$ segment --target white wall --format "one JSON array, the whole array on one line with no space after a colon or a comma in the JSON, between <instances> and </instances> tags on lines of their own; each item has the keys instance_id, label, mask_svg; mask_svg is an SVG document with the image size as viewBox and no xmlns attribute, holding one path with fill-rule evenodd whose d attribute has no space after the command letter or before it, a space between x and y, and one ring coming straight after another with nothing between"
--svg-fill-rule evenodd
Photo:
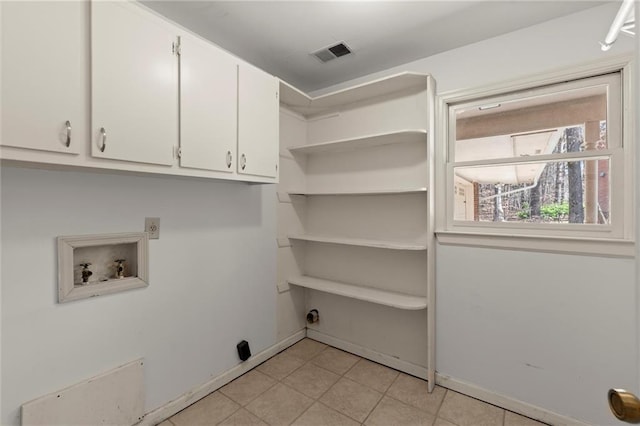
<instances>
[{"instance_id":1,"label":"white wall","mask_svg":"<svg viewBox=\"0 0 640 426\"><path fill-rule=\"evenodd\" d=\"M618 424L607 408L606 393L610 387L625 387L634 391L639 391L637 358L636 289L633 260L444 246L437 246L436 352L436 368L441 375L560 414L598 425ZM476 87L616 55L632 53L634 41L623 34L609 52L602 53L597 42L603 39L617 11L618 4L606 5L417 61L313 93L320 94L361 82L406 70L431 73L436 78L438 93Z\"/></svg>"},{"instance_id":2,"label":"white wall","mask_svg":"<svg viewBox=\"0 0 640 426\"><path fill-rule=\"evenodd\" d=\"M274 185L257 185L165 177L145 177L71 171L50 171L5 167L1 169L2 288L2 425L19 425L19 407L24 402L80 381L139 357L145 358L147 412L239 364L235 345L242 339L248 340L254 354L276 343L276 198ZM62 304L56 302L57 264L55 237L65 235L143 231L145 215L161 217L160 239L149 242L150 284L149 288Z\"/></svg>"},{"instance_id":3,"label":"white wall","mask_svg":"<svg viewBox=\"0 0 640 426\"><path fill-rule=\"evenodd\" d=\"M606 391L612 387L637 390L634 260L630 259L602 259L584 256L557 255L501 250L440 246L437 251L436 350L436 368L440 374L567 416L579 419L595 425L604 425L617 423L608 410Z\"/></svg>"}]
</instances>

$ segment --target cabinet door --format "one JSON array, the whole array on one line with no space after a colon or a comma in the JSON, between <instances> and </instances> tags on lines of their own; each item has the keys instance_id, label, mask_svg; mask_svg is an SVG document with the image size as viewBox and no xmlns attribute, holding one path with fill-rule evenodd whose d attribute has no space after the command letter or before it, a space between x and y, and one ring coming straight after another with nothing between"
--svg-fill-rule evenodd
<instances>
[{"instance_id":1,"label":"cabinet door","mask_svg":"<svg viewBox=\"0 0 640 426\"><path fill-rule=\"evenodd\" d=\"M178 37L171 27L135 4L124 2L97 1L92 3L92 156L147 163L170 165L174 162L174 151L178 143L178 61L173 49Z\"/></svg>"},{"instance_id":2,"label":"cabinet door","mask_svg":"<svg viewBox=\"0 0 640 426\"><path fill-rule=\"evenodd\" d=\"M278 96L279 84L276 78L248 65L240 64L239 69L238 92L238 173L249 175L269 177L277 177L279 134L279 103Z\"/></svg>"},{"instance_id":3,"label":"cabinet door","mask_svg":"<svg viewBox=\"0 0 640 426\"><path fill-rule=\"evenodd\" d=\"M82 144L86 144L88 133L88 89L89 67L88 60L89 6L87 2L0 2L2 41L2 94L1 99L2 121L1 145L76 154Z\"/></svg>"},{"instance_id":4,"label":"cabinet door","mask_svg":"<svg viewBox=\"0 0 640 426\"><path fill-rule=\"evenodd\" d=\"M180 44L180 166L185 167L226 172L235 172L237 137L237 62L231 55L193 36L186 35L181 37Z\"/></svg>"}]
</instances>

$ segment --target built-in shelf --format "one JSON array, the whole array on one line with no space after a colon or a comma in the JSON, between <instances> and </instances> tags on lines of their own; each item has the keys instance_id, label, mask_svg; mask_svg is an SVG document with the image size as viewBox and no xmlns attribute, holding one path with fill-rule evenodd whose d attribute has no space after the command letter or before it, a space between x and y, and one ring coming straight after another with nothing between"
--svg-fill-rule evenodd
<instances>
[{"instance_id":1,"label":"built-in shelf","mask_svg":"<svg viewBox=\"0 0 640 426\"><path fill-rule=\"evenodd\" d=\"M285 192L290 195L315 196L349 195L385 195L404 194L425 193L428 189L425 187L419 187L415 188L400 188L361 190L292 190Z\"/></svg>"},{"instance_id":2,"label":"built-in shelf","mask_svg":"<svg viewBox=\"0 0 640 426\"><path fill-rule=\"evenodd\" d=\"M434 134L434 83L430 76L421 73L406 72L314 97L309 96L284 82L279 83L283 129L280 150L283 167L278 194L279 207L291 220L281 228L277 239L279 262L278 292L293 290L291 301L300 296L305 301L295 308L313 307L326 314L329 308L333 319L308 325L317 335L329 337L398 359L391 367L414 365L416 343L427 350L424 360L429 391L433 390L435 379L434 251L433 214ZM343 325L355 320L367 322L367 337L383 329L397 334L404 349L398 350L398 341L385 341L383 334L374 349L366 344L372 340L346 332ZM308 289L301 296L293 287Z\"/></svg>"},{"instance_id":3,"label":"built-in shelf","mask_svg":"<svg viewBox=\"0 0 640 426\"><path fill-rule=\"evenodd\" d=\"M292 86L283 82L280 85L280 102L287 108L307 117L326 114L341 108L348 104L352 104L375 98L387 96L405 92L412 89L419 90L427 88L427 79L425 74L406 72L399 74L330 93L316 97L310 97Z\"/></svg>"},{"instance_id":4,"label":"built-in shelf","mask_svg":"<svg viewBox=\"0 0 640 426\"><path fill-rule=\"evenodd\" d=\"M302 275L288 278L289 284L324 292L392 307L407 310L419 310L426 309L427 305L427 297L415 296L344 283L316 278Z\"/></svg>"},{"instance_id":5,"label":"built-in shelf","mask_svg":"<svg viewBox=\"0 0 640 426\"><path fill-rule=\"evenodd\" d=\"M287 236L289 239L324 243L347 245L386 249L399 250L427 250L427 244L423 243L402 241L384 240L362 239L354 238L334 237L304 234L291 234Z\"/></svg>"},{"instance_id":6,"label":"built-in shelf","mask_svg":"<svg viewBox=\"0 0 640 426\"><path fill-rule=\"evenodd\" d=\"M309 154L329 152L342 152L393 144L419 142L426 142L426 129L405 129L405 130L346 139L318 143L301 146L289 147L288 150L293 154Z\"/></svg>"}]
</instances>

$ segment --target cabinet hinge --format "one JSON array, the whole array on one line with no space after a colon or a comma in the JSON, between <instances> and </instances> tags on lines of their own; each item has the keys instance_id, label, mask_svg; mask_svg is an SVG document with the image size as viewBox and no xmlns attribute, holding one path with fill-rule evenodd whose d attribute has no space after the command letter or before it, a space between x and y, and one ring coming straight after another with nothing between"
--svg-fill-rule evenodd
<instances>
[{"instance_id":1,"label":"cabinet hinge","mask_svg":"<svg viewBox=\"0 0 640 426\"><path fill-rule=\"evenodd\" d=\"M277 91L276 93L276 99L280 98L279 97L279 93Z\"/></svg>"},{"instance_id":2,"label":"cabinet hinge","mask_svg":"<svg viewBox=\"0 0 640 426\"><path fill-rule=\"evenodd\" d=\"M181 46L179 42L173 42L172 45L172 50L173 54L178 55L178 57L181 53Z\"/></svg>"},{"instance_id":3,"label":"cabinet hinge","mask_svg":"<svg viewBox=\"0 0 640 426\"><path fill-rule=\"evenodd\" d=\"M181 158L182 153L182 149L181 147L177 147L176 152L177 158Z\"/></svg>"}]
</instances>

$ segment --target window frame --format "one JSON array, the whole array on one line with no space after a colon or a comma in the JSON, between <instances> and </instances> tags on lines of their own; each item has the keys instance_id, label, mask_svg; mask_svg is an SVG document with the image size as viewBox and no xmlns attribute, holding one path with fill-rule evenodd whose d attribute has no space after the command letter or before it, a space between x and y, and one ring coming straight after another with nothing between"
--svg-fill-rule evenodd
<instances>
[{"instance_id":1,"label":"window frame","mask_svg":"<svg viewBox=\"0 0 640 426\"><path fill-rule=\"evenodd\" d=\"M635 159L633 99L633 58L626 57L601 61L527 77L485 87L448 92L438 96L437 107L438 140L442 141L436 148L436 235L440 243L459 245L622 257L634 257L635 221L633 213L635 205ZM552 92L557 92L558 85L565 83L570 89L576 81L612 73L620 72L621 97L620 137L613 140L608 131L608 149L600 151L532 156L521 162L535 162L546 159L557 160L562 157L584 160L591 158L609 157L610 163L611 203L611 225L579 224L543 224L508 222L482 222L454 220L454 166L488 163L496 164L504 160L484 160L456 163L452 162L455 148L455 107L489 104L496 101L522 97L524 92L535 90L541 93L548 88ZM513 164L513 159L506 159L504 164Z\"/></svg>"}]
</instances>

